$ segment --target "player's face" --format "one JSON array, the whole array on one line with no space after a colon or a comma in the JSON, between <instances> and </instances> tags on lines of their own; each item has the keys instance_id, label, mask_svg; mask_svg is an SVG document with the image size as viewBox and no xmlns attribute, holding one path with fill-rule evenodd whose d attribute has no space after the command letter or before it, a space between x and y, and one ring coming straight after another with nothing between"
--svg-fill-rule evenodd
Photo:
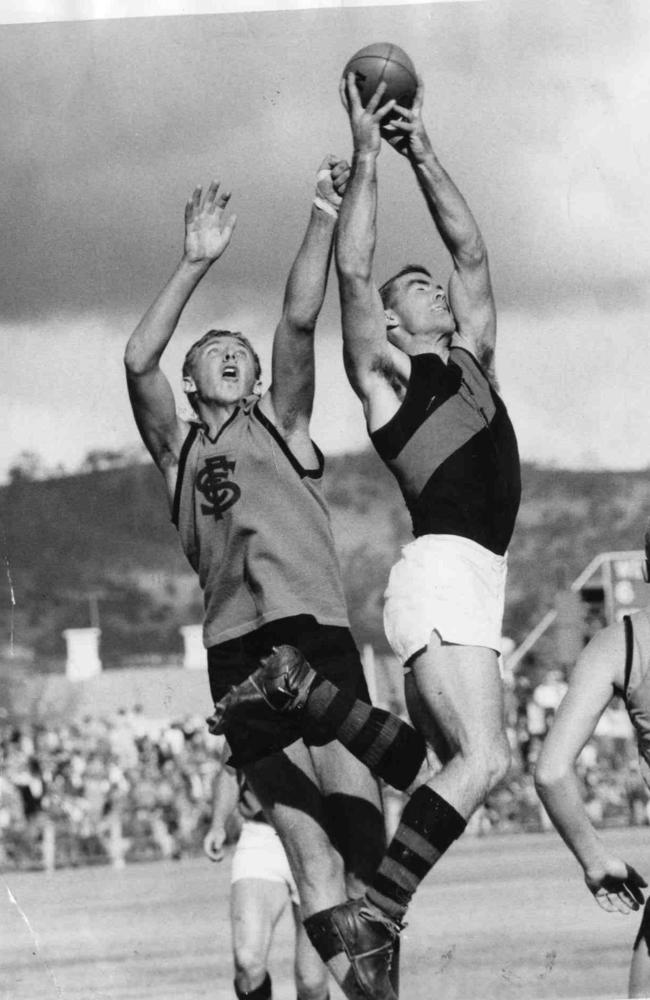
<instances>
[{"instance_id":1,"label":"player's face","mask_svg":"<svg viewBox=\"0 0 650 1000\"><path fill-rule=\"evenodd\" d=\"M403 330L412 335L445 334L451 335L455 328L454 318L449 306L443 286L437 284L428 275L418 272L411 272L399 278L393 294L392 310L396 315Z\"/></svg>"},{"instance_id":2,"label":"player's face","mask_svg":"<svg viewBox=\"0 0 650 1000\"><path fill-rule=\"evenodd\" d=\"M235 403L252 393L256 385L255 362L250 350L235 337L223 336L208 342L203 348L193 364L192 376L199 400L224 405Z\"/></svg>"}]
</instances>

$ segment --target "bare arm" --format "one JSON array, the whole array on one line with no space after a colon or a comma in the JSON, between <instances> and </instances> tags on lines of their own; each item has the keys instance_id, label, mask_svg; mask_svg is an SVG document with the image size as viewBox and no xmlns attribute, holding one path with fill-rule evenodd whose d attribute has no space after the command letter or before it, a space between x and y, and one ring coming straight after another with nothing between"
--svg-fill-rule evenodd
<instances>
[{"instance_id":1,"label":"bare arm","mask_svg":"<svg viewBox=\"0 0 650 1000\"><path fill-rule=\"evenodd\" d=\"M410 161L435 225L453 260L453 270L449 283L448 296L450 306L456 321L458 339L465 342L489 372L493 372L494 355L496 336L496 313L490 278L487 251L478 226L464 198L439 161L432 147L422 119L423 83L419 78L417 92L412 109L397 107L402 117L385 127L383 134L390 144Z\"/></svg>"},{"instance_id":2,"label":"bare arm","mask_svg":"<svg viewBox=\"0 0 650 1000\"><path fill-rule=\"evenodd\" d=\"M377 159L381 144L380 121L392 109L392 102L379 107L385 85L381 85L364 110L352 73L342 82L341 95L350 118L354 147L351 175L341 208L336 243L336 259L341 305L345 368L351 385L363 403L369 430L374 430L392 416L400 401L395 385L407 381L410 370L410 360L387 341L385 313L372 275L376 240L377 186Z\"/></svg>"},{"instance_id":3,"label":"bare arm","mask_svg":"<svg viewBox=\"0 0 650 1000\"><path fill-rule=\"evenodd\" d=\"M201 188L196 188L185 210L185 241L183 255L171 277L135 329L127 344L124 358L129 395L135 419L143 441L166 478L169 494L173 493L176 466L186 427L177 415L172 389L160 366L160 359L176 328L182 312L198 284L227 247L235 224L234 218L224 225L221 217L230 195L218 193L219 183L212 182L203 201Z\"/></svg>"},{"instance_id":4,"label":"bare arm","mask_svg":"<svg viewBox=\"0 0 650 1000\"><path fill-rule=\"evenodd\" d=\"M558 711L552 728L546 739L537 765L536 776L537 791L554 825L582 867L587 885L599 904L608 911L628 912L644 901L640 888L646 884L624 861L609 852L593 827L585 810L575 769L578 756L595 729L599 719L620 684L625 652L622 627L616 624L596 634L579 658L573 673L567 693Z\"/></svg>"},{"instance_id":5,"label":"bare arm","mask_svg":"<svg viewBox=\"0 0 650 1000\"><path fill-rule=\"evenodd\" d=\"M204 839L203 847L206 854L212 861L223 861L226 836L226 823L231 814L235 812L238 802L238 786L235 772L221 763L214 777L212 791L212 815L210 829Z\"/></svg>"},{"instance_id":6,"label":"bare arm","mask_svg":"<svg viewBox=\"0 0 650 1000\"><path fill-rule=\"evenodd\" d=\"M316 323L324 301L331 258L334 232L341 200L338 190L344 189L349 173L348 163L330 155L320 165L317 176L316 197L311 209L308 226L287 280L281 317L274 335L272 362L272 381L269 392L272 411L278 426L289 441L296 431L303 437L302 447L312 448L307 440L313 404L315 379L314 338ZM311 451L305 456L308 460L313 456Z\"/></svg>"}]
</instances>

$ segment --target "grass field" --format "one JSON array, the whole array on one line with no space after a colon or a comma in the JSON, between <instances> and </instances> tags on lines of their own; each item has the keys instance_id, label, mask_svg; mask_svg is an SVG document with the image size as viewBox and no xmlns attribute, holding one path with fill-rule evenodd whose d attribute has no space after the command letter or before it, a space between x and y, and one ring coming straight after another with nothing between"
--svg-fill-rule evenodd
<instances>
[{"instance_id":1,"label":"grass field","mask_svg":"<svg viewBox=\"0 0 650 1000\"><path fill-rule=\"evenodd\" d=\"M402 997L409 1000L530 1000L534 998L625 997L628 961L639 918L604 914L589 896L573 859L554 834L462 839L423 885L409 913L409 925L403 936ZM0 917L0 998L9 1000L233 1000L228 914L228 862L216 866L201 858L186 861L137 864L118 872L103 868L3 875ZM271 966L276 1000L296 1000L291 977L292 925L286 913L277 932ZM646 875L650 872L650 834L637 830L606 832L606 841Z\"/></svg>"}]
</instances>

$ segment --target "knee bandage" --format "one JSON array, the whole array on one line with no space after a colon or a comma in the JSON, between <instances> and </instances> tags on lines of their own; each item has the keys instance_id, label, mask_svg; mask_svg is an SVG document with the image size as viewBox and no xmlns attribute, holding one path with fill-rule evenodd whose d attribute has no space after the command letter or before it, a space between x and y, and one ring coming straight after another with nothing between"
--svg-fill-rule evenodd
<instances>
[{"instance_id":1,"label":"knee bandage","mask_svg":"<svg viewBox=\"0 0 650 1000\"><path fill-rule=\"evenodd\" d=\"M311 915L303 921L304 928L312 944L322 960L325 964L344 950L340 937L331 919L331 908Z\"/></svg>"}]
</instances>

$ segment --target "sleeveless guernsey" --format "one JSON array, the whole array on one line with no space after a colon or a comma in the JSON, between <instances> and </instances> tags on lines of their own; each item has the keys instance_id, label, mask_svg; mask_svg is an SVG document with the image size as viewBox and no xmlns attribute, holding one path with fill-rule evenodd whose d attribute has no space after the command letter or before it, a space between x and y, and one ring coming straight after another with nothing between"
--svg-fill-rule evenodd
<instances>
[{"instance_id":1,"label":"sleeveless guernsey","mask_svg":"<svg viewBox=\"0 0 650 1000\"><path fill-rule=\"evenodd\" d=\"M636 733L640 755L650 767L650 607L624 617L626 652L624 699L630 718Z\"/></svg>"},{"instance_id":2,"label":"sleeveless guernsey","mask_svg":"<svg viewBox=\"0 0 650 1000\"><path fill-rule=\"evenodd\" d=\"M322 624L348 627L348 618L328 510L321 489L323 458L318 450L319 468L313 471L303 469L273 424L263 414L255 396L242 401L213 441L201 425L193 424L181 449L172 518L178 530L183 549L198 577L204 596L205 615L203 637L206 648L254 631L267 622L302 614L312 615Z\"/></svg>"},{"instance_id":3,"label":"sleeveless guernsey","mask_svg":"<svg viewBox=\"0 0 650 1000\"><path fill-rule=\"evenodd\" d=\"M474 541L497 555L504 555L510 542L521 497L520 467L516 437L505 406L494 390L477 359L463 347L451 347L447 364L437 354L427 353L412 357L411 374L405 397L398 411L388 423L370 435L378 453L397 478L412 519L414 535L439 534L458 535Z\"/></svg>"}]
</instances>

